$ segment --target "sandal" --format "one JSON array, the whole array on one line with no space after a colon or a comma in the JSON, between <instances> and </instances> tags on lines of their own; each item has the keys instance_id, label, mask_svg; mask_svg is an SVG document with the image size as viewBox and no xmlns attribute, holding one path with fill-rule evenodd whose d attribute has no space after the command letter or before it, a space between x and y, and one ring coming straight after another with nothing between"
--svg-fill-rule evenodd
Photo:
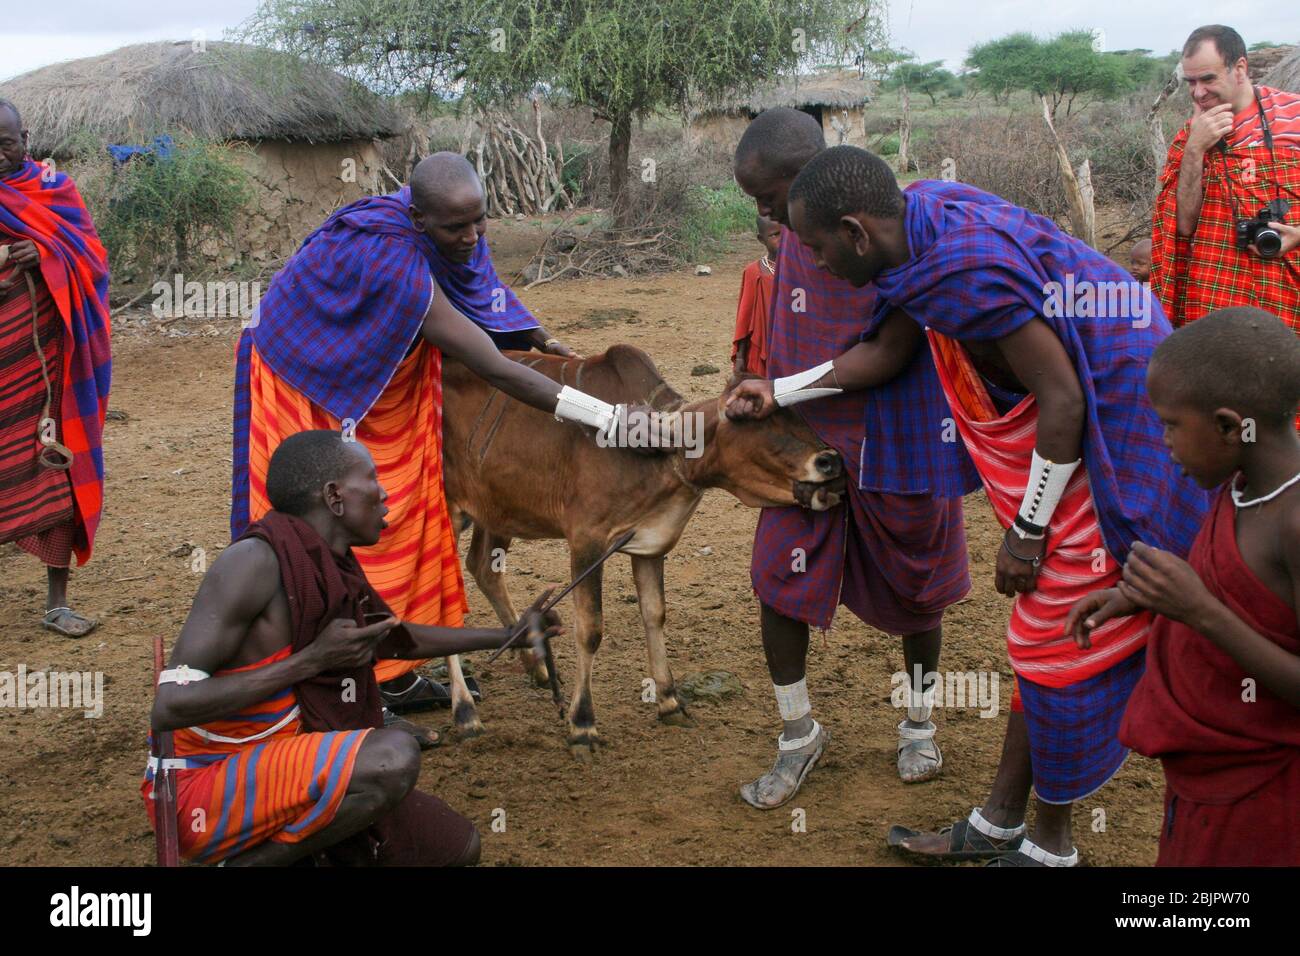
<instances>
[{"instance_id":1,"label":"sandal","mask_svg":"<svg viewBox=\"0 0 1300 956\"><path fill-rule=\"evenodd\" d=\"M936 725L928 719L922 727L909 726L909 721L900 722L898 726L897 763L900 779L905 783L919 783L938 777L943 765L942 754L935 741ZM905 772L905 758L911 758L906 761L908 768Z\"/></svg>"},{"instance_id":2,"label":"sandal","mask_svg":"<svg viewBox=\"0 0 1300 956\"><path fill-rule=\"evenodd\" d=\"M42 619L42 628L69 638L77 639L86 636L98 626L98 622L87 618L75 612L69 607L58 607L48 610Z\"/></svg>"},{"instance_id":3,"label":"sandal","mask_svg":"<svg viewBox=\"0 0 1300 956\"><path fill-rule=\"evenodd\" d=\"M415 738L421 750L432 749L440 744L440 735L435 731L417 725L398 716L385 706L382 711L384 728L403 731Z\"/></svg>"},{"instance_id":4,"label":"sandal","mask_svg":"<svg viewBox=\"0 0 1300 956\"><path fill-rule=\"evenodd\" d=\"M1044 850L1025 837L1016 852L1005 853L994 858L985 863L985 867L1074 867L1078 865L1078 849L1073 847L1069 856L1060 856Z\"/></svg>"},{"instance_id":5,"label":"sandal","mask_svg":"<svg viewBox=\"0 0 1300 956\"><path fill-rule=\"evenodd\" d=\"M396 691L384 689L390 682L380 686L380 693L384 706L396 714L420 712L451 706L451 694L447 687L422 675L415 675L415 679L404 689Z\"/></svg>"},{"instance_id":6,"label":"sandal","mask_svg":"<svg viewBox=\"0 0 1300 956\"><path fill-rule=\"evenodd\" d=\"M1003 831L1012 834L1006 837L990 837L976 829L967 817L937 831L938 835L949 835L948 849L935 852L914 849L904 845L904 841L927 835L926 831L919 831L896 825L890 828L886 839L887 845L915 860L927 862L951 862L994 859L1018 850L1024 838L1025 824Z\"/></svg>"},{"instance_id":7,"label":"sandal","mask_svg":"<svg viewBox=\"0 0 1300 956\"><path fill-rule=\"evenodd\" d=\"M797 752L792 748L781 748L771 770L758 779L739 788L740 795L745 802L757 809L768 810L782 806L794 797L804 781L823 753L830 737L829 731L814 721L815 749L805 753ZM779 749L783 738L778 738ZM781 784L786 788L783 792L780 788Z\"/></svg>"}]
</instances>

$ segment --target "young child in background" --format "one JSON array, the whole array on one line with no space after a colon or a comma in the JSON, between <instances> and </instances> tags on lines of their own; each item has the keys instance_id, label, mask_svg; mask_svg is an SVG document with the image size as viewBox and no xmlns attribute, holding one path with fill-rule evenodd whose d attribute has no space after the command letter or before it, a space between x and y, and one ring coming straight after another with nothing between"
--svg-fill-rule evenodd
<instances>
[{"instance_id":1,"label":"young child in background","mask_svg":"<svg viewBox=\"0 0 1300 956\"><path fill-rule=\"evenodd\" d=\"M760 215L756 217L756 235L768 253L747 267L743 276L732 349L733 377L738 378L748 372L766 378L767 341L774 267L781 236L781 224Z\"/></svg>"},{"instance_id":2,"label":"young child in background","mask_svg":"<svg viewBox=\"0 0 1300 956\"><path fill-rule=\"evenodd\" d=\"M1300 866L1300 505L1300 439L1293 424L1300 397L1300 338L1273 314L1250 306L1220 309L1174 332L1156 348L1148 368L1147 389L1174 461L1203 488L1222 487L1186 561L1164 551L1135 542L1117 587L1087 595L1071 609L1065 632L1087 648L1090 632L1108 619L1146 608L1158 614L1147 647L1146 670L1132 693L1119 733L1123 744L1161 761L1167 782L1157 866Z\"/></svg>"},{"instance_id":3,"label":"young child in background","mask_svg":"<svg viewBox=\"0 0 1300 956\"><path fill-rule=\"evenodd\" d=\"M1129 251L1129 258L1130 262L1129 271L1138 282L1149 282L1152 265L1152 244L1150 239L1142 239L1135 243Z\"/></svg>"}]
</instances>

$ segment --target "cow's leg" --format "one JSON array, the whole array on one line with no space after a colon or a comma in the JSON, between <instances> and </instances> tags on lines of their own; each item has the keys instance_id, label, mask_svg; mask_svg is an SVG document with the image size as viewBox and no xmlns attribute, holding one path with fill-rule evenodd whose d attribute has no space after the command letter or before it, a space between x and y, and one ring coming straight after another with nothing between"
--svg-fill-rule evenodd
<instances>
[{"instance_id":1,"label":"cow's leg","mask_svg":"<svg viewBox=\"0 0 1300 956\"><path fill-rule=\"evenodd\" d=\"M505 627L513 627L519 616L511 601L502 571L502 563L512 541L510 537L483 531L479 526L475 525L467 558L467 564L480 590L488 599L499 619ZM536 659L530 650L521 650L518 657L537 686L549 686L549 678L544 661Z\"/></svg>"},{"instance_id":2,"label":"cow's leg","mask_svg":"<svg viewBox=\"0 0 1300 956\"><path fill-rule=\"evenodd\" d=\"M452 708L457 734L463 738L476 737L484 732L472 697L467 687L458 654L446 658L451 689Z\"/></svg>"},{"instance_id":3,"label":"cow's leg","mask_svg":"<svg viewBox=\"0 0 1300 956\"><path fill-rule=\"evenodd\" d=\"M659 721L678 726L694 725L677 694L667 657L664 637L665 609L664 584L664 557L634 557L630 559L646 636L650 672L656 686L656 698Z\"/></svg>"},{"instance_id":4,"label":"cow's leg","mask_svg":"<svg viewBox=\"0 0 1300 956\"><path fill-rule=\"evenodd\" d=\"M568 743L573 756L581 762L590 762L599 744L595 723L591 683L592 665L603 636L602 601L602 568L597 568L574 589L575 631L578 655L578 675L568 713L569 731ZM601 547L580 548L571 546L570 550L572 573L576 577L601 556Z\"/></svg>"}]
</instances>

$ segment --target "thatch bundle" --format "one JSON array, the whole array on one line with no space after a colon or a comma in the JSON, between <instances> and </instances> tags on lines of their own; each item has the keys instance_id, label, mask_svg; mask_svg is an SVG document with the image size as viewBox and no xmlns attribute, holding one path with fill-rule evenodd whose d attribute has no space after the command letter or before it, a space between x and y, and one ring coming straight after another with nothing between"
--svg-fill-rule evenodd
<instances>
[{"instance_id":1,"label":"thatch bundle","mask_svg":"<svg viewBox=\"0 0 1300 956\"><path fill-rule=\"evenodd\" d=\"M1294 47L1289 54L1278 61L1264 76L1262 80L1263 84L1270 87L1294 93L1300 93L1300 47Z\"/></svg>"},{"instance_id":2,"label":"thatch bundle","mask_svg":"<svg viewBox=\"0 0 1300 956\"><path fill-rule=\"evenodd\" d=\"M186 135L215 140L276 140L318 143L399 135L407 125L399 113L363 86L335 72L282 53L248 45L214 41L198 44L186 41L131 45L104 55L51 65L0 83L0 97L10 99L19 107L30 130L33 155L64 157L89 136L99 143L146 143L159 134Z\"/></svg>"},{"instance_id":3,"label":"thatch bundle","mask_svg":"<svg viewBox=\"0 0 1300 956\"><path fill-rule=\"evenodd\" d=\"M786 77L760 85L747 95L737 95L705 108L701 112L737 113L742 112L757 113L776 107L800 108L814 106L836 109L860 109L870 97L869 83L854 71L827 71L810 75Z\"/></svg>"}]
</instances>

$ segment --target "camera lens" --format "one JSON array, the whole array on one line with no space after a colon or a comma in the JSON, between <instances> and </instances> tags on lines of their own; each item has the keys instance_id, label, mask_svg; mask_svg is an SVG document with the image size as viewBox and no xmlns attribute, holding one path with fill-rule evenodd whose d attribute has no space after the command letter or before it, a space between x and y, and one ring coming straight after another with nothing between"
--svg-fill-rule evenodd
<instances>
[{"instance_id":1,"label":"camera lens","mask_svg":"<svg viewBox=\"0 0 1300 956\"><path fill-rule=\"evenodd\" d=\"M1268 228L1264 228L1259 230L1255 237L1255 245L1262 257L1269 258L1277 257L1281 252L1282 240L1280 234L1275 230Z\"/></svg>"}]
</instances>

